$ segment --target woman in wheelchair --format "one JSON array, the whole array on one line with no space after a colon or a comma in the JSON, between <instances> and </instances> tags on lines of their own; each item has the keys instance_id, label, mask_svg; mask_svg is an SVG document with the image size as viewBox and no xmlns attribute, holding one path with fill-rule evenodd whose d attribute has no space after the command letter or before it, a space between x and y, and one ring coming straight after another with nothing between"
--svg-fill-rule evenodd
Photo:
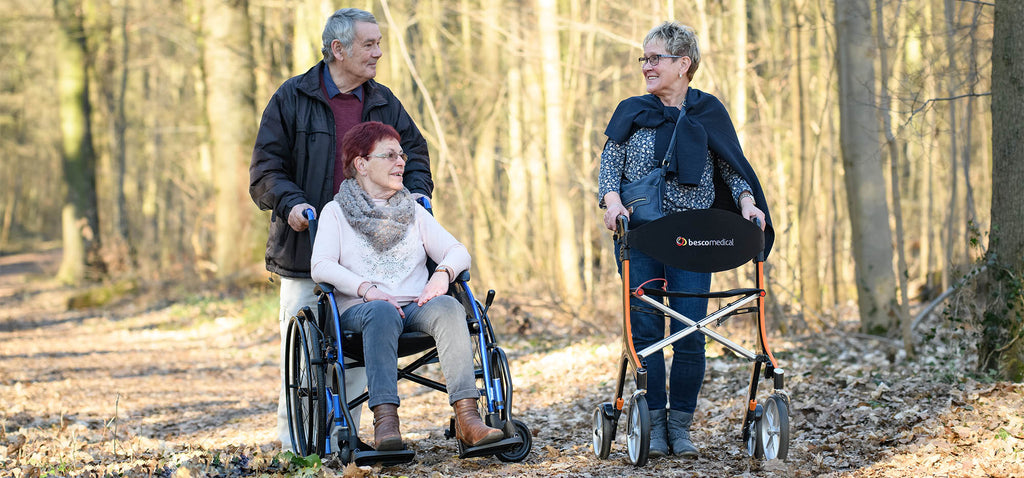
<instances>
[{"instance_id":1,"label":"woman in wheelchair","mask_svg":"<svg viewBox=\"0 0 1024 478\"><path fill-rule=\"evenodd\" d=\"M717 207L724 198L725 206L760 224L762 230L768 223L764 196L753 170L743 154L732 123L720 101L712 95L688 86L701 60L697 40L692 28L673 22L666 22L649 31L643 43L643 57L639 59L648 94L629 98L619 104L605 131L608 139L601 155L598 198L605 209L604 220L607 228L615 232L618 216L629 217L632 211L622 201L619 193L621 185L642 178L655 169L667 155L670 143L675 145L668 159L663 201L663 213L668 214L684 210ZM662 456L672 452L692 459L698 456L689 432L705 370L705 335L694 333L674 343L668 398L666 397L664 356L660 350L647 358L647 401L651 415L650 456ZM671 268L637 250L631 253L630 287L634 288L653 278L665 278L667 289L704 293L709 291L712 275ZM659 314L635 313L630 315L632 338L638 350L665 338L665 317ZM669 307L688 317L703 318L707 310L708 298L670 297ZM671 334L684 327L679 321L671 320ZM772 244L769 228L765 238L767 252ZM642 304L637 298L631 298L632 307ZM622 266L616 247L620 273ZM716 189L722 190L716 199Z\"/></svg>"},{"instance_id":2,"label":"woman in wheelchair","mask_svg":"<svg viewBox=\"0 0 1024 478\"><path fill-rule=\"evenodd\" d=\"M468 251L423 208L418 206L402 182L405 160L398 133L391 127L379 122L365 122L354 127L345 135L342 144L344 180L334 200L324 207L311 259L313 280L334 285L343 329L362 333L369 394L369 406L374 415L374 440L377 451L398 450L404 448L399 428L397 378L398 339L403 330L425 331L434 338L450 401L456 416L456 437L470 447L492 443L503 439L503 431L485 425L480 417L477 404L479 393L474 379L473 351L463 306L446 292L458 273L470 267L471 259ZM439 265L432 273L426 268L428 257Z\"/></svg>"}]
</instances>

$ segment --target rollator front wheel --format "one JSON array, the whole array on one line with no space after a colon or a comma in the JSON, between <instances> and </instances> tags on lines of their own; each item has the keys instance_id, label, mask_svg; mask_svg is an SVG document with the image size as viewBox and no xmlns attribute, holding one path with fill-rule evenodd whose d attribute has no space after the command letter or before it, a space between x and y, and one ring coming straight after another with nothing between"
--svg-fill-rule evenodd
<instances>
[{"instance_id":1,"label":"rollator front wheel","mask_svg":"<svg viewBox=\"0 0 1024 478\"><path fill-rule=\"evenodd\" d=\"M636 466L643 466L647 463L649 455L651 421L648 406L645 397L641 395L632 400L629 409L629 416L627 424L627 435L626 440L628 456L630 463Z\"/></svg>"},{"instance_id":2,"label":"rollator front wheel","mask_svg":"<svg viewBox=\"0 0 1024 478\"><path fill-rule=\"evenodd\" d=\"M746 451L748 455L752 457L761 458L759 454L759 446L758 441L760 437L758 431L758 425L763 414L763 404L757 404L754 413L754 418L745 423L746 426L743 432L745 439Z\"/></svg>"},{"instance_id":3,"label":"rollator front wheel","mask_svg":"<svg viewBox=\"0 0 1024 478\"><path fill-rule=\"evenodd\" d=\"M757 421L757 457L769 460L780 459L785 460L788 454L789 434L789 426L788 407L785 400L780 396L774 394L766 399L764 405L764 412L762 418Z\"/></svg>"},{"instance_id":4,"label":"rollator front wheel","mask_svg":"<svg viewBox=\"0 0 1024 478\"><path fill-rule=\"evenodd\" d=\"M606 402L596 407L593 417L593 450L596 456L601 459L607 459L610 453L611 444L614 437L614 429L615 425L612 419L604 413L604 409L612 405Z\"/></svg>"}]
</instances>

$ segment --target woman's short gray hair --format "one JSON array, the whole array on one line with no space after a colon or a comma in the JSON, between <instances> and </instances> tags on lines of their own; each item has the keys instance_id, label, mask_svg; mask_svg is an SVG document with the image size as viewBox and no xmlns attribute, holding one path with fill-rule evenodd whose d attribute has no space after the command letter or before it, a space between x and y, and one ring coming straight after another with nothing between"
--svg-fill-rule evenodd
<instances>
[{"instance_id":1,"label":"woman's short gray hair","mask_svg":"<svg viewBox=\"0 0 1024 478\"><path fill-rule=\"evenodd\" d=\"M367 11L353 8L345 8L339 10L332 15L327 21L323 31L322 38L323 45L321 50L325 61L329 63L334 60L331 51L331 43L335 40L340 41L347 53L351 53L354 40L355 40L355 23L360 22L377 24L376 20L373 14Z\"/></svg>"},{"instance_id":2,"label":"woman's short gray hair","mask_svg":"<svg viewBox=\"0 0 1024 478\"><path fill-rule=\"evenodd\" d=\"M645 48L651 41L660 40L664 43L666 50L669 54L689 57L692 61L687 71L687 76L691 81L699 66L701 58L697 35L693 28L673 21L666 21L652 29L646 36L643 42Z\"/></svg>"}]
</instances>

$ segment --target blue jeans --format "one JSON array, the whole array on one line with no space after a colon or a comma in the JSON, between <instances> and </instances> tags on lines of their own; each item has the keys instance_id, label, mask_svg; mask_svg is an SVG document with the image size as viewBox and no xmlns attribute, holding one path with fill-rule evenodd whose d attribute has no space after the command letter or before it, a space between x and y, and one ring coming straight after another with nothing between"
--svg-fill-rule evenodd
<instances>
[{"instance_id":1,"label":"blue jeans","mask_svg":"<svg viewBox=\"0 0 1024 478\"><path fill-rule=\"evenodd\" d=\"M341 325L343 329L362 333L364 358L368 383L369 400L367 405L371 408L381 404L400 404L397 388L397 351L398 339L403 331L422 331L434 337L438 352L438 358L445 380L450 403L467 398L480 398L474 375L473 348L468 329L465 310L458 300L450 296L438 296L420 307L414 302L403 307L405 318L401 317L396 308L386 301L372 301L351 307L341 314Z\"/></svg>"},{"instance_id":2,"label":"blue jeans","mask_svg":"<svg viewBox=\"0 0 1024 478\"><path fill-rule=\"evenodd\" d=\"M665 385L665 362L663 350L658 350L644 359L646 365L648 388L646 396L650 410L662 410L669 404L671 409L689 413L694 413L705 372L705 336L699 332L695 332L673 343L673 354L667 399ZM712 274L687 271L668 266L635 249L630 249L630 287L634 288L651 279L662 278L667 280L666 288L670 291L709 292ZM631 311L630 316L634 347L638 351L665 338L665 316ZM708 300L704 298L669 297L669 308L695 321L703 319L707 313ZM670 317L670 334L684 329L686 325ZM634 297L630 298L631 306L651 307ZM623 271L617 242L615 252L620 276ZM658 281L650 283L651 287L661 287L664 283Z\"/></svg>"}]
</instances>

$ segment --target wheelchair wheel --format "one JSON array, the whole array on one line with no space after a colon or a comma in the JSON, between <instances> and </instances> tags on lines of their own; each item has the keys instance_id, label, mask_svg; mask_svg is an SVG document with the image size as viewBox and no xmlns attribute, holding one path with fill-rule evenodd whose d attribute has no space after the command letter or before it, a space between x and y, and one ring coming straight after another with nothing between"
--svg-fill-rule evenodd
<instances>
[{"instance_id":1,"label":"wheelchair wheel","mask_svg":"<svg viewBox=\"0 0 1024 478\"><path fill-rule=\"evenodd\" d=\"M595 455L601 459L607 459L609 455L612 442L614 438L615 424L612 419L605 414L604 410L612 405L606 402L596 407L593 417L593 440L592 444Z\"/></svg>"},{"instance_id":2,"label":"wheelchair wheel","mask_svg":"<svg viewBox=\"0 0 1024 478\"><path fill-rule=\"evenodd\" d=\"M491 353L491 365L493 369L494 376L499 380L503 395L504 401L504 408L501 415L502 420L507 420L511 417L513 390L510 368L505 352L500 348L495 347Z\"/></svg>"},{"instance_id":3,"label":"wheelchair wheel","mask_svg":"<svg viewBox=\"0 0 1024 478\"><path fill-rule=\"evenodd\" d=\"M521 462L528 456L532 448L532 433L526 424L519 420L513 418L512 423L514 427L516 435L522 438L522 444L512 449L504 451L495 456L502 462Z\"/></svg>"},{"instance_id":4,"label":"wheelchair wheel","mask_svg":"<svg viewBox=\"0 0 1024 478\"><path fill-rule=\"evenodd\" d=\"M290 321L286 338L287 342L286 357L286 405L293 451L304 456L314 454L323 455L326 432L325 378L320 357L318 334L310 322L293 317Z\"/></svg>"},{"instance_id":5,"label":"wheelchair wheel","mask_svg":"<svg viewBox=\"0 0 1024 478\"><path fill-rule=\"evenodd\" d=\"M756 431L757 435L757 457L769 460L780 459L785 460L788 454L789 434L789 421L787 404L781 396L773 395L765 399L763 416L757 423Z\"/></svg>"},{"instance_id":6,"label":"wheelchair wheel","mask_svg":"<svg viewBox=\"0 0 1024 478\"><path fill-rule=\"evenodd\" d=\"M646 465L649 455L651 421L648 406L645 397L641 395L630 402L629 415L627 426L627 434L626 439L627 451L630 463L636 466L642 466Z\"/></svg>"}]
</instances>

